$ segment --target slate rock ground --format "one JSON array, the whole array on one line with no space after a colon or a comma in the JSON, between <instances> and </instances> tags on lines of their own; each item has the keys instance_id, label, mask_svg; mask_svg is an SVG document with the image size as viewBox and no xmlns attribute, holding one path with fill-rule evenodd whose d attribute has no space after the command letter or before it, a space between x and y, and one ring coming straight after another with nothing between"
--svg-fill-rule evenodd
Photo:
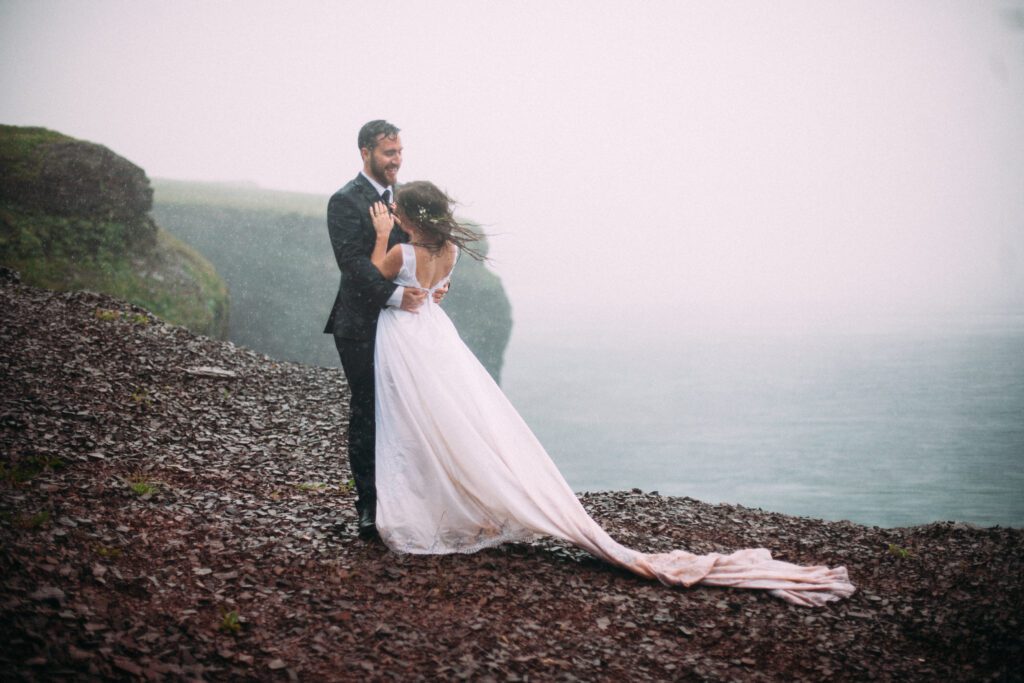
<instances>
[{"instance_id":1,"label":"slate rock ground","mask_svg":"<svg viewBox=\"0 0 1024 683\"><path fill-rule=\"evenodd\" d=\"M59 293L22 286L9 271L0 276L0 672L2 680L650 680L767 681L814 680L1022 680L1023 531L944 522L904 529L872 528L632 491L585 493L585 507L621 541L645 550L723 551L762 545L786 561L847 566L858 591L852 598L817 610L794 607L759 592L708 588L670 589L609 567L578 550L552 540L508 546L468 556L401 557L356 538L344 448L347 391L341 372L284 363L165 324L141 309L89 292Z\"/></svg>"}]
</instances>

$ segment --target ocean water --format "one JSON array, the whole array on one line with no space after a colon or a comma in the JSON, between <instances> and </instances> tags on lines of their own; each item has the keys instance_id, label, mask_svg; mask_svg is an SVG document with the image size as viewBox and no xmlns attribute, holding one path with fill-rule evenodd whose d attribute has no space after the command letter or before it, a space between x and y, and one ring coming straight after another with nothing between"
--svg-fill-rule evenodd
<instances>
[{"instance_id":1,"label":"ocean water","mask_svg":"<svg viewBox=\"0 0 1024 683\"><path fill-rule=\"evenodd\" d=\"M541 440L575 491L637 488L707 501L732 503L790 514L888 527L954 520L986 526L1024 526L1024 316L990 316L935 321L888 331L723 333L646 341L613 339L596 333L587 339L525 339L514 335L506 356L502 387Z\"/></svg>"}]
</instances>

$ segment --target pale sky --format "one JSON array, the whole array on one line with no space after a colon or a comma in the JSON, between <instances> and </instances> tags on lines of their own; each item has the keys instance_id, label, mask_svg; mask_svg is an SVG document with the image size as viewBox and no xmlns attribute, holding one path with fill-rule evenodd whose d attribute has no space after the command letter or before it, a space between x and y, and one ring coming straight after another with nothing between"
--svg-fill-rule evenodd
<instances>
[{"instance_id":1,"label":"pale sky","mask_svg":"<svg viewBox=\"0 0 1024 683\"><path fill-rule=\"evenodd\" d=\"M406 155L401 180L432 179L464 203L463 214L487 225L492 234L492 269L502 277L513 303L518 332L623 324L656 333L687 329L708 320L750 321L782 315L840 315L847 311L901 313L947 308L970 311L1024 310L1024 3L967 1L741 2L620 1L200 2L0 0L0 123L43 126L106 145L159 178L254 181L263 187L329 194L360 168L355 133L366 120L383 117L400 126Z\"/></svg>"}]
</instances>

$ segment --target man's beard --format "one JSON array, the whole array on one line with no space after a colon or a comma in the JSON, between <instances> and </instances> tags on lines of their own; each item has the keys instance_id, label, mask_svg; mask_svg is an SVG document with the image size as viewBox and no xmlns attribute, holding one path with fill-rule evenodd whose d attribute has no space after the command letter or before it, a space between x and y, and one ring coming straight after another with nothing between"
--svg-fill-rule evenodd
<instances>
[{"instance_id":1,"label":"man's beard","mask_svg":"<svg viewBox=\"0 0 1024 683\"><path fill-rule=\"evenodd\" d=\"M381 183L382 185L386 187L392 183L389 181L386 172L386 168L390 165L388 162L378 165L375 160L371 158L370 165L371 174L377 182ZM397 168L396 170L396 182L397 180Z\"/></svg>"}]
</instances>

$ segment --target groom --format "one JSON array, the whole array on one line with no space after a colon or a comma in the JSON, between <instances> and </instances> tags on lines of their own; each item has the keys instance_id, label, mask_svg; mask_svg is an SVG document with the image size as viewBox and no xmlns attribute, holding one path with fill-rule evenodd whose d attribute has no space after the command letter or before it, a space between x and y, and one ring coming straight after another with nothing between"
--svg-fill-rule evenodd
<instances>
[{"instance_id":1,"label":"groom","mask_svg":"<svg viewBox=\"0 0 1024 683\"><path fill-rule=\"evenodd\" d=\"M363 164L362 171L330 198L327 213L327 225L334 254L342 274L337 295L324 331L333 335L350 389L350 414L348 434L348 454L357 492L358 534L365 540L376 537L374 350L377 319L382 307L393 306L414 312L424 303L425 291L400 287L385 279L369 260L377 238L369 214L370 205L379 201L392 205L403 150L397 127L383 120L375 120L364 125L359 132L358 144ZM388 248L408 238L397 226L391 232Z\"/></svg>"}]
</instances>

